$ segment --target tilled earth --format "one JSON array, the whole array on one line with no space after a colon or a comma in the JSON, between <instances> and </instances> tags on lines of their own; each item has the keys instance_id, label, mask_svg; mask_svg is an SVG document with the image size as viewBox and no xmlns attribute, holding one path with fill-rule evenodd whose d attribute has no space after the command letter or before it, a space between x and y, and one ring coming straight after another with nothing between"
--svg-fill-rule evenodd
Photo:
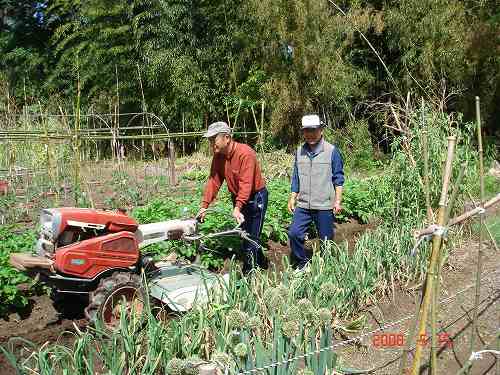
<instances>
[{"instance_id":1,"label":"tilled earth","mask_svg":"<svg viewBox=\"0 0 500 375\"><path fill-rule=\"evenodd\" d=\"M451 343L439 351L439 374L455 374L469 356L470 323L475 292L474 285L478 244L477 240L471 239L457 249L452 250L442 275L443 282L440 300L446 300L440 306L438 322L443 331L449 335ZM369 370L375 374L397 374L401 347L374 347L375 336L383 333L406 334L413 319L408 319L399 324L375 333L369 333L373 330L379 329L387 323L396 321L415 313L416 302L421 286L411 289L396 289L394 298L388 297L369 307L364 313L368 318L368 325L362 333L367 334L355 344L339 346L338 353L345 366ZM11 314L5 319L0 320L0 345L15 351L20 347L20 338L30 341L36 346L57 342L61 344L71 345L77 328L83 328L88 324L81 313L85 305L85 301L77 300L71 301L71 311L66 311L62 314L55 309L51 299L45 295L31 297L29 306L25 309ZM479 324L477 329L480 339L479 347L492 340L494 333L498 331L500 319L500 256L490 243L484 242L485 247L484 265ZM362 232L375 226L353 222L337 225L337 241L347 240L351 246ZM471 374L491 374L495 372L495 358L487 353L482 360L475 361ZM283 256L287 256L289 252L288 247L270 243L270 260L280 267ZM15 374L4 355L0 353L0 375ZM423 364L428 360L428 344L424 349ZM411 352L409 358L409 364L413 358ZM339 337L338 342L346 338Z\"/></svg>"}]
</instances>

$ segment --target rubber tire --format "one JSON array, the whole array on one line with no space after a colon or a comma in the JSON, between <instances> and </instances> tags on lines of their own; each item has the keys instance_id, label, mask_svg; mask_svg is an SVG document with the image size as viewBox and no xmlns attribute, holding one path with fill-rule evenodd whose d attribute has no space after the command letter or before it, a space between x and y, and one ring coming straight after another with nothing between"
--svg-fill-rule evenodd
<instances>
[{"instance_id":1,"label":"rubber tire","mask_svg":"<svg viewBox=\"0 0 500 375\"><path fill-rule=\"evenodd\" d=\"M95 325L99 320L105 329L113 330L116 326L112 325L105 321L104 316L106 305L110 303L110 297L120 296L120 294L115 294L124 291L130 291L135 290L134 297L137 298L145 304L147 298L140 275L126 272L115 272L110 276L101 280L96 290L90 293L89 300L89 304L85 309L85 315L88 320Z\"/></svg>"}]
</instances>

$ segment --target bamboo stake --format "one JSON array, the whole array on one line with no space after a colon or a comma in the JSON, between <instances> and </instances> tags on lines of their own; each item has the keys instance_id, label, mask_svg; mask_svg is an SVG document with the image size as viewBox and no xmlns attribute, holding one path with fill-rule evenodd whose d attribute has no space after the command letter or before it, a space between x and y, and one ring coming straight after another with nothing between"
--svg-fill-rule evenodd
<instances>
[{"instance_id":1,"label":"bamboo stake","mask_svg":"<svg viewBox=\"0 0 500 375\"><path fill-rule=\"evenodd\" d=\"M419 302L415 301L416 306L416 310L414 314L415 318L411 325L409 333L405 342L406 342L403 351L399 367L399 375L403 375L407 374L407 365L408 355L410 351L412 344L412 340L415 336L415 332L417 327L418 319L419 312L423 297L423 290L420 295Z\"/></svg>"},{"instance_id":2,"label":"bamboo stake","mask_svg":"<svg viewBox=\"0 0 500 375\"><path fill-rule=\"evenodd\" d=\"M440 276L443 260L443 255L444 251L440 251L437 264L436 275L434 283L434 288L431 309L431 327L432 331L431 354L431 374L437 374L438 368L437 354L438 348L437 332L436 331L437 318L439 313L440 284ZM459 172L459 175L455 184L454 185L451 196L449 200L445 215L444 223L447 225L448 220L458 194L459 188L462 184L464 176L464 172L466 167L466 163L463 163Z\"/></svg>"},{"instance_id":3,"label":"bamboo stake","mask_svg":"<svg viewBox=\"0 0 500 375\"><path fill-rule=\"evenodd\" d=\"M471 217L476 215L482 211L482 209L486 209L495 205L500 202L500 193L489 200L485 203L484 203L483 207L477 207L463 214L452 219L448 223L448 228L454 225L459 224ZM415 232L416 237L432 234L432 228L430 227Z\"/></svg>"},{"instance_id":4,"label":"bamboo stake","mask_svg":"<svg viewBox=\"0 0 500 375\"><path fill-rule=\"evenodd\" d=\"M425 337L428 309L431 301L436 265L442 242L443 233L436 232L433 236L432 249L431 256L428 268L425 291L422 305L420 309L419 322L418 337ZM438 225L443 228L447 202L447 198L453 160L456 137L450 136L448 139L448 153L443 178L442 188L438 214ZM419 372L423 345L417 343L412 369L412 374L417 375Z\"/></svg>"},{"instance_id":5,"label":"bamboo stake","mask_svg":"<svg viewBox=\"0 0 500 375\"><path fill-rule=\"evenodd\" d=\"M492 198L483 205L482 207L478 207L450 220L449 226L458 224L475 215L481 212L483 210L481 209L486 209L490 207L495 205L500 202L500 193L499 193L494 197Z\"/></svg>"},{"instance_id":6,"label":"bamboo stake","mask_svg":"<svg viewBox=\"0 0 500 375\"><path fill-rule=\"evenodd\" d=\"M498 357L496 360L496 375L500 375L500 360ZM496 348L498 352L499 350L500 352L500 332L497 336ZM498 313L498 327L500 327L500 310Z\"/></svg>"},{"instance_id":7,"label":"bamboo stake","mask_svg":"<svg viewBox=\"0 0 500 375\"><path fill-rule=\"evenodd\" d=\"M229 126L230 128L231 126L230 116L229 113L228 104L227 102L225 103L226 111L227 122Z\"/></svg>"},{"instance_id":8,"label":"bamboo stake","mask_svg":"<svg viewBox=\"0 0 500 375\"><path fill-rule=\"evenodd\" d=\"M237 128L237 124L240 112L241 107L243 102L241 98L238 105L238 107L237 112L235 117L234 124L232 128L233 133L233 135L236 128Z\"/></svg>"},{"instance_id":9,"label":"bamboo stake","mask_svg":"<svg viewBox=\"0 0 500 375\"><path fill-rule=\"evenodd\" d=\"M116 139L119 135L119 115L120 107L119 109L120 104L119 85L119 81L117 65L115 64L116 86L116 100L114 116L114 130L113 134L115 135L114 147L113 151L116 155L116 159L118 162L118 169L121 170L120 158L119 151L119 143Z\"/></svg>"},{"instance_id":10,"label":"bamboo stake","mask_svg":"<svg viewBox=\"0 0 500 375\"><path fill-rule=\"evenodd\" d=\"M486 223L485 222L484 229L488 235L493 246L497 252L500 250L497 245L496 241L488 227ZM477 205L474 201L474 199L469 191L467 191L467 195L468 195L472 203L473 201L474 206L479 208L480 209L481 207Z\"/></svg>"},{"instance_id":11,"label":"bamboo stake","mask_svg":"<svg viewBox=\"0 0 500 375\"><path fill-rule=\"evenodd\" d=\"M182 132L184 135L185 131L185 115L183 111L182 116ZM185 154L185 137L182 137L182 147L183 153L182 155L184 158Z\"/></svg>"},{"instance_id":12,"label":"bamboo stake","mask_svg":"<svg viewBox=\"0 0 500 375\"><path fill-rule=\"evenodd\" d=\"M137 62L137 68L140 86L141 90L142 100L142 108L143 112L146 112L146 105L143 87L139 64ZM141 141L142 149L141 154L143 159L145 158L144 149L145 147L144 140ZM142 128L141 131L141 135L144 135L144 132ZM144 121L144 117L143 116L143 121ZM144 126L144 122L143 122L142 123Z\"/></svg>"},{"instance_id":13,"label":"bamboo stake","mask_svg":"<svg viewBox=\"0 0 500 375\"><path fill-rule=\"evenodd\" d=\"M74 131L73 138L75 154L74 157L74 198L77 203L78 198L80 166L80 147L79 142L80 112L80 98L81 94L80 89L80 78L79 73L78 58L77 61L77 94L76 113Z\"/></svg>"},{"instance_id":14,"label":"bamboo stake","mask_svg":"<svg viewBox=\"0 0 500 375\"><path fill-rule=\"evenodd\" d=\"M483 208L482 212L480 214L479 243L477 263L476 280L475 300L474 304L473 317L470 340L470 352L472 353L474 349L477 326L478 314L478 309L480 294L481 280L483 249L482 243L483 239L484 213L484 209L483 207L485 194L484 189L484 176L483 153L481 128L480 105L480 100L478 96L476 96L476 109L477 131L478 142L479 162L480 184L480 208ZM465 371L468 372L471 365L471 362Z\"/></svg>"},{"instance_id":15,"label":"bamboo stake","mask_svg":"<svg viewBox=\"0 0 500 375\"><path fill-rule=\"evenodd\" d=\"M424 104L424 100L422 97L421 106L421 122L423 131L422 132L422 141L424 161L424 177L423 175L424 189L427 212L427 217L428 223L433 223L433 214L430 201L429 175L429 165L428 142L428 132L424 129L425 125Z\"/></svg>"},{"instance_id":16,"label":"bamboo stake","mask_svg":"<svg viewBox=\"0 0 500 375\"><path fill-rule=\"evenodd\" d=\"M42 115L41 117L41 121L44 128L45 138L45 143L44 141L45 147L45 160L47 167L47 172L49 179L50 182L53 183L53 177L52 171L50 154L49 139L47 138L48 134L48 126L47 121L44 121ZM40 101L38 101L38 103L40 114L42 114L42 107Z\"/></svg>"}]
</instances>

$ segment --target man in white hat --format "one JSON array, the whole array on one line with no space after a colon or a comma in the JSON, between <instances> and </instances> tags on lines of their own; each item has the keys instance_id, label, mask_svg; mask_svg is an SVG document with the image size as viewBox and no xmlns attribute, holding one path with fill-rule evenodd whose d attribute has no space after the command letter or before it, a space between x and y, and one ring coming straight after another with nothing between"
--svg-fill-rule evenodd
<instances>
[{"instance_id":1,"label":"man in white hat","mask_svg":"<svg viewBox=\"0 0 500 375\"><path fill-rule=\"evenodd\" d=\"M305 143L298 147L295 158L288 209L293 215L293 221L288 231L294 267L302 270L310 260L310 256L304 249L305 234L313 220L322 240L333 240L334 232L334 215L341 210L342 191L344 181L343 162L339 150L323 138L322 124L317 114L302 116L302 129Z\"/></svg>"},{"instance_id":2,"label":"man in white hat","mask_svg":"<svg viewBox=\"0 0 500 375\"><path fill-rule=\"evenodd\" d=\"M208 207L216 197L222 183L226 181L228 189L232 196L233 206L233 217L249 235L259 242L268 202L268 192L260 168L255 151L247 145L233 141L231 134L231 128L224 122L217 122L210 125L204 136L209 142L214 154L209 177L205 187L200 210L198 215L203 221ZM267 261L261 249L244 240L242 248L244 258L243 273L247 273L257 266L267 269Z\"/></svg>"}]
</instances>

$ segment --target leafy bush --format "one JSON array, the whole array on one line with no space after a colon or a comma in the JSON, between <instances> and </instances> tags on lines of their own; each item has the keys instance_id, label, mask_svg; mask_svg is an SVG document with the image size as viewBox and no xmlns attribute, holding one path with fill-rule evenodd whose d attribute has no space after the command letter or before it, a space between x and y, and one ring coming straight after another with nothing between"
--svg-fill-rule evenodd
<instances>
[{"instance_id":1,"label":"leafy bush","mask_svg":"<svg viewBox=\"0 0 500 375\"><path fill-rule=\"evenodd\" d=\"M21 252L31 252L34 246L36 239L35 233L31 230L27 230L22 233L16 233L17 228L14 226L0 226L0 314L3 315L11 306L20 307L26 305L27 301L26 297L18 290L17 285L29 281L28 277L14 269L9 262L10 253Z\"/></svg>"},{"instance_id":2,"label":"leafy bush","mask_svg":"<svg viewBox=\"0 0 500 375\"><path fill-rule=\"evenodd\" d=\"M376 176L368 179L361 180L357 179L347 179L344 185L344 189L342 203L343 209L336 217L337 222L346 222L350 218L354 218L363 223L367 223L371 219L375 217L380 216L388 204L387 199L388 197L385 193L389 187L385 178L381 176Z\"/></svg>"},{"instance_id":3,"label":"leafy bush","mask_svg":"<svg viewBox=\"0 0 500 375\"><path fill-rule=\"evenodd\" d=\"M351 218L355 218L365 223L371 218L380 214L387 204L384 199L386 195L387 183L383 178L375 177L365 180L346 180L343 202L344 210L337 217L337 222L344 222ZM287 233L292 217L287 208L287 204L290 192L290 182L284 179L273 179L267 183L269 194L269 202L262 232L262 243L265 244L270 240L285 244L288 238ZM185 217L194 217L199 209L201 190L198 190L194 195L188 194L182 197L174 197L170 199L156 199L149 202L146 206L135 209L132 215L141 223L150 223ZM219 192L218 199L212 206L216 211L207 215L204 223L200 225L200 232L205 233L211 233L234 227L235 222L231 215L232 207L230 195L225 187ZM200 255L202 263L206 266L215 267L221 266L221 258L233 254L226 249L238 249L239 241L235 239L225 239L209 244L214 246L211 252L206 252ZM168 241L163 243L150 246L147 250L153 254L162 255L167 254L173 251L186 258L193 259L196 254L196 248L181 241Z\"/></svg>"},{"instance_id":4,"label":"leafy bush","mask_svg":"<svg viewBox=\"0 0 500 375\"><path fill-rule=\"evenodd\" d=\"M203 182L207 180L208 176L208 170L192 170L183 174L181 178L184 180L200 182Z\"/></svg>"}]
</instances>

